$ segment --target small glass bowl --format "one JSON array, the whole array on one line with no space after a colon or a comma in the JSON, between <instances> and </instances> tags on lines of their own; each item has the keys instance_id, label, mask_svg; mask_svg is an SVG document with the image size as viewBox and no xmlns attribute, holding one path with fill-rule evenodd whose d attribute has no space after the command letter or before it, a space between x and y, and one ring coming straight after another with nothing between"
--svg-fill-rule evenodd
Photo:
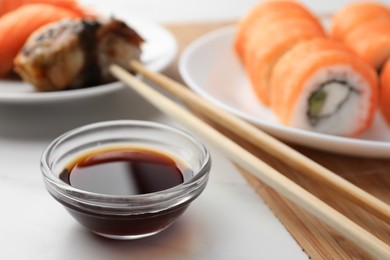
<instances>
[{"instance_id":1,"label":"small glass bowl","mask_svg":"<svg viewBox=\"0 0 390 260\"><path fill-rule=\"evenodd\" d=\"M149 236L158 233L172 224L185 210L194 199L199 196L206 186L211 164L210 156L204 145L195 138L180 130L156 123L141 121L120 120L97 123L81 127L70 131L55 139L45 150L41 159L41 168L47 190L55 199L61 203L78 222L91 231L102 236L115 239L135 239ZM193 172L193 176L188 180L172 188L152 193L137 195L109 195L85 191L73 187L61 180L59 176L69 162L88 151L117 145L122 146L133 146L157 149L174 158L179 158Z\"/></svg>"}]
</instances>

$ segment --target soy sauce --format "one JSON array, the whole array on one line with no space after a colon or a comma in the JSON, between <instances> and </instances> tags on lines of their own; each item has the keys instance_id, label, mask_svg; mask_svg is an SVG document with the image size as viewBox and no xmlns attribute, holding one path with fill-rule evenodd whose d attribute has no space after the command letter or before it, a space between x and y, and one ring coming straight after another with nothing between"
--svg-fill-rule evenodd
<instances>
[{"instance_id":1,"label":"soy sauce","mask_svg":"<svg viewBox=\"0 0 390 260\"><path fill-rule=\"evenodd\" d=\"M74 187L83 190L96 193L112 195L134 195L152 193L171 188L182 183L191 177L191 172L176 161L170 157L156 150L136 148L126 148L124 149L112 149L96 151L82 156L70 164L60 175L60 179Z\"/></svg>"},{"instance_id":2,"label":"soy sauce","mask_svg":"<svg viewBox=\"0 0 390 260\"><path fill-rule=\"evenodd\" d=\"M193 171L181 160L157 150L138 147L127 147L119 146L93 150L80 156L68 164L59 176L61 180L75 188L90 192L106 195L134 196L153 193L171 188L189 180L193 177ZM134 213L132 207L123 208L119 211L111 212L110 210L102 211L94 203L88 204L73 205L63 200L59 200L65 207L70 214L89 230L106 237L118 239L132 239L144 237L157 233L171 225L185 210L193 199L189 199L169 207L153 208L142 213L138 212ZM164 205L164 196L160 196ZM119 203L122 198L118 198ZM143 203L148 204L147 200Z\"/></svg>"}]
</instances>

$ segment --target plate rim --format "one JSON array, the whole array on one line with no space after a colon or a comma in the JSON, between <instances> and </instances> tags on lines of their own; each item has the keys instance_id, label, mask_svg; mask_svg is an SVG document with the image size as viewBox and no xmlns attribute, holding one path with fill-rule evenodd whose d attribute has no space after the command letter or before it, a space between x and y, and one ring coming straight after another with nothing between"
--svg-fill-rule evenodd
<instances>
[{"instance_id":1,"label":"plate rim","mask_svg":"<svg viewBox=\"0 0 390 260\"><path fill-rule=\"evenodd\" d=\"M194 82L190 74L186 68L193 52L197 50L212 41L223 37L232 36L236 29L236 25L230 25L209 32L197 38L184 49L179 59L179 72L185 83L194 91L203 98L234 115L248 121L268 133L286 141L307 147L313 148L324 151L340 154L357 156L381 158L390 158L390 142L386 142L377 140L362 139L338 136L314 132L306 130L280 125L261 119L255 118L227 104L208 93L205 89ZM340 145L344 144L348 149L344 148L336 150L332 147L335 144ZM315 140L318 144L307 143ZM295 140L294 137L299 137L302 141ZM286 137L286 135L292 135L292 137Z\"/></svg>"}]
</instances>

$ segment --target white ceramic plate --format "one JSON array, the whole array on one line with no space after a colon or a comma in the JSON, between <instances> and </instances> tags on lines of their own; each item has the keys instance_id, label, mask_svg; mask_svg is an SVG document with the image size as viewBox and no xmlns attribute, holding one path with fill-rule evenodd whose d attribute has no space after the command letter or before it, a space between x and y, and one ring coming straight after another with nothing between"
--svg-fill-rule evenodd
<instances>
[{"instance_id":1,"label":"white ceramic plate","mask_svg":"<svg viewBox=\"0 0 390 260\"><path fill-rule=\"evenodd\" d=\"M35 91L32 85L18 80L0 80L0 104L17 104L50 103L91 97L104 94L118 90L123 87L123 83L117 82L81 89L52 92L39 92ZM137 31L145 40L145 42L142 47L142 54L141 58L142 62L146 64L149 69L156 71L164 70L173 60L177 52L177 44L172 34L159 25L151 22L136 18L128 19L119 18Z\"/></svg>"},{"instance_id":2,"label":"white ceramic plate","mask_svg":"<svg viewBox=\"0 0 390 260\"><path fill-rule=\"evenodd\" d=\"M273 135L284 140L309 147L337 153L357 156L390 158L390 129L384 122L382 117L378 114L372 127L363 135L358 138L351 138L328 135L304 130L285 126L280 124L269 108L262 106L257 100L250 86L244 71L232 48L235 29L234 27L228 27L207 34L197 40L187 47L180 58L179 69L182 77L189 87L212 103L219 106L228 111L253 123Z\"/></svg>"}]
</instances>

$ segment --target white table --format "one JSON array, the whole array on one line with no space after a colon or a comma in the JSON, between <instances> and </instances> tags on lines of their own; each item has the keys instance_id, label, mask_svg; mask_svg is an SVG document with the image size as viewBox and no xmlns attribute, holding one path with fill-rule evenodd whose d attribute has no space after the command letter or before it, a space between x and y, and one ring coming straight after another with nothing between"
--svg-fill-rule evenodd
<instances>
[{"instance_id":1,"label":"white table","mask_svg":"<svg viewBox=\"0 0 390 260\"><path fill-rule=\"evenodd\" d=\"M129 119L148 120L166 123L172 125L176 124L156 110L127 88L117 92L92 99L49 105L26 105L0 104L0 196L1 209L0 220L0 259L247 259L307 259L306 255L277 219L251 189L228 160L218 151L209 146L214 161L209 183L205 191L173 226L156 236L136 241L118 241L101 238L83 229L47 192L44 187L39 166L40 156L43 150L53 138L66 131L78 126L99 121L119 119ZM243 13L258 0L213 1L147 0L116 1L90 0L96 7L111 11L119 17L134 15L158 22L178 22L182 21L235 19ZM307 4L317 11L322 10L329 12L342 5L342 1L312 1L306 0Z\"/></svg>"}]
</instances>

